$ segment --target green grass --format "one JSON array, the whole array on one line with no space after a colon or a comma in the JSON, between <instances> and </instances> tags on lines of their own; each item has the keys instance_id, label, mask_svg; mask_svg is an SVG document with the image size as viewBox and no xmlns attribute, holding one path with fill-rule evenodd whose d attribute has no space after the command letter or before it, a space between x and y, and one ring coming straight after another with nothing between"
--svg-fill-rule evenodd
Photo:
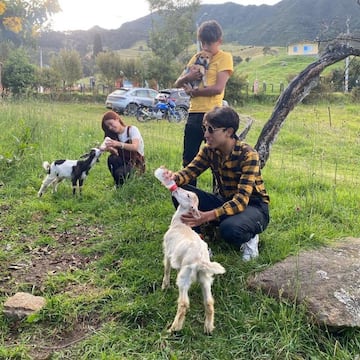
<instances>
[{"instance_id":1,"label":"green grass","mask_svg":"<svg viewBox=\"0 0 360 360\"><path fill-rule=\"evenodd\" d=\"M139 123L133 118L125 118L126 122L138 126L144 138L147 163L146 174L115 191L106 164L106 155L102 156L85 181L82 197L72 197L69 183L60 184L57 195L47 191L39 200L37 193L44 175L40 162L57 158L77 158L102 140L101 117L105 109L99 104L0 103L0 167L0 243L1 305L9 295L18 291L27 291L46 297L47 305L40 313L15 324L0 314L0 359L36 359L49 347L53 359L256 359L353 359L360 351L360 331L349 330L334 334L311 323L303 306L274 300L259 292L250 291L246 285L247 277L299 251L334 242L346 236L360 237L359 209L360 199L359 191L360 119L358 105L336 105L298 106L291 112L271 150L270 157L263 171L267 189L271 197L271 224L261 236L260 258L250 263L242 263L240 254L220 243L213 246L215 257L226 269L226 274L215 278L213 289L216 302L215 331L212 337L203 336L203 309L200 289L196 284L190 291L191 308L180 336L171 336L165 331L176 312L177 289L161 291L162 270L162 239L174 210L168 193L153 176L153 170L163 164L174 170L180 167L184 124L172 124L162 121ZM23 277L6 279L9 264L33 262L33 272L55 253L69 261L70 266L44 272L42 281L25 281ZM257 119L246 140L253 146L270 115L273 107L251 104L237 110ZM209 174L204 174L198 186L210 189L211 181Z\"/></svg>"}]
</instances>

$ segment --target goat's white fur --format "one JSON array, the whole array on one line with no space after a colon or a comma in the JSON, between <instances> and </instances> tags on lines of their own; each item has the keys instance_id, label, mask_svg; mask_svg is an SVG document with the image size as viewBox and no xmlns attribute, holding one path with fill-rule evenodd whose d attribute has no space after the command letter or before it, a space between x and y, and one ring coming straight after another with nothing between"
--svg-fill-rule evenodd
<instances>
[{"instance_id":1,"label":"goat's white fur","mask_svg":"<svg viewBox=\"0 0 360 360\"><path fill-rule=\"evenodd\" d=\"M193 229L181 221L181 215L188 212L192 212L195 216L199 216L198 207L198 198L196 194L178 187L172 194L180 204L173 216L169 228L165 234L163 243L164 257L164 275L162 285L162 289L167 289L170 285L170 276L171 268L176 269L178 272L176 283L179 289L178 306L175 318L169 329L169 333L181 330L184 323L187 310L190 304L188 294L189 289L192 283L196 281L200 283L202 291L205 310L205 314L204 333L211 334L214 328L214 300L211 291L211 287L213 280L213 275L225 273L225 269L217 262L211 262L208 250L208 245Z\"/></svg>"},{"instance_id":2,"label":"goat's white fur","mask_svg":"<svg viewBox=\"0 0 360 360\"><path fill-rule=\"evenodd\" d=\"M77 186L79 186L79 191L81 194L83 183L93 165L97 162L99 158L103 151L97 148L92 148L89 154L84 154L81 158L85 160L56 160L51 163L44 161L42 165L47 173L38 192L38 196L41 197L48 187L48 186L53 185L53 191L56 192L58 185L62 180L66 179L70 179L72 182L73 194L75 194Z\"/></svg>"}]
</instances>

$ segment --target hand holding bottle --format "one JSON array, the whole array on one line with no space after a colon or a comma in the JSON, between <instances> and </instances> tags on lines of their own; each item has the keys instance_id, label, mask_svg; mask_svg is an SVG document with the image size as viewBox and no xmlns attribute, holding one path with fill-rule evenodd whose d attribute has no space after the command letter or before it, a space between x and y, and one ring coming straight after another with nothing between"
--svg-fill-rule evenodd
<instances>
[{"instance_id":1,"label":"hand holding bottle","mask_svg":"<svg viewBox=\"0 0 360 360\"><path fill-rule=\"evenodd\" d=\"M161 181L162 184L166 187L172 192L176 190L177 188L177 186L174 180L170 177L169 172L165 167L159 167L159 168L155 170L154 174L157 179Z\"/></svg>"}]
</instances>

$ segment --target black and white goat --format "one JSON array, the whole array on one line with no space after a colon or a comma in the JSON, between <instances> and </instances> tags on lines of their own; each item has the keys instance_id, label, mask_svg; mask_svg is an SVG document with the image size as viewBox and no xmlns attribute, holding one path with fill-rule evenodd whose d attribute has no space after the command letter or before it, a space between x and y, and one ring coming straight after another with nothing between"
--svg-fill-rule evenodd
<instances>
[{"instance_id":1,"label":"black and white goat","mask_svg":"<svg viewBox=\"0 0 360 360\"><path fill-rule=\"evenodd\" d=\"M81 194L83 183L93 165L97 162L100 156L104 151L98 148L94 148L88 153L81 156L80 160L54 160L51 164L45 160L42 164L47 173L47 175L43 181L41 186L38 192L38 196L41 197L50 184L53 186L53 191L56 192L58 184L65 179L70 179L72 183L72 189L73 195L75 195L77 186L79 187L79 193Z\"/></svg>"},{"instance_id":2,"label":"black and white goat","mask_svg":"<svg viewBox=\"0 0 360 360\"><path fill-rule=\"evenodd\" d=\"M198 198L196 194L178 187L172 194L180 204L173 216L169 228L165 234L163 243L164 257L164 275L162 285L162 289L167 289L170 285L170 276L171 268L176 269L178 273L176 282L179 289L177 312L172 324L169 329L170 332L175 332L182 329L189 303L189 299L188 292L192 283L196 281L200 283L203 295L203 300L205 308L205 314L204 333L211 334L214 328L214 301L211 290L214 274L225 274L225 269L219 263L210 261L209 253L207 243L190 227L181 221L181 215L188 212L192 212L195 216L199 216L198 207Z\"/></svg>"}]
</instances>

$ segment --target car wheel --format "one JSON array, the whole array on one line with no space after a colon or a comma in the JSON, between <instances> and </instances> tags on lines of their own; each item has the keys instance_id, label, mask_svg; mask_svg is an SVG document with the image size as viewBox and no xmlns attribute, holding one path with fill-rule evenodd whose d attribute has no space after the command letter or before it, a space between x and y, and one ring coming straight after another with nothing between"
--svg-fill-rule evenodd
<instances>
[{"instance_id":1,"label":"car wheel","mask_svg":"<svg viewBox=\"0 0 360 360\"><path fill-rule=\"evenodd\" d=\"M175 112L176 111L178 112L180 117L180 121L181 121L185 120L188 116L188 111L185 107L179 106L175 108Z\"/></svg>"},{"instance_id":2,"label":"car wheel","mask_svg":"<svg viewBox=\"0 0 360 360\"><path fill-rule=\"evenodd\" d=\"M135 116L138 109L138 105L134 103L131 103L127 105L124 112L124 115L133 116Z\"/></svg>"}]
</instances>

